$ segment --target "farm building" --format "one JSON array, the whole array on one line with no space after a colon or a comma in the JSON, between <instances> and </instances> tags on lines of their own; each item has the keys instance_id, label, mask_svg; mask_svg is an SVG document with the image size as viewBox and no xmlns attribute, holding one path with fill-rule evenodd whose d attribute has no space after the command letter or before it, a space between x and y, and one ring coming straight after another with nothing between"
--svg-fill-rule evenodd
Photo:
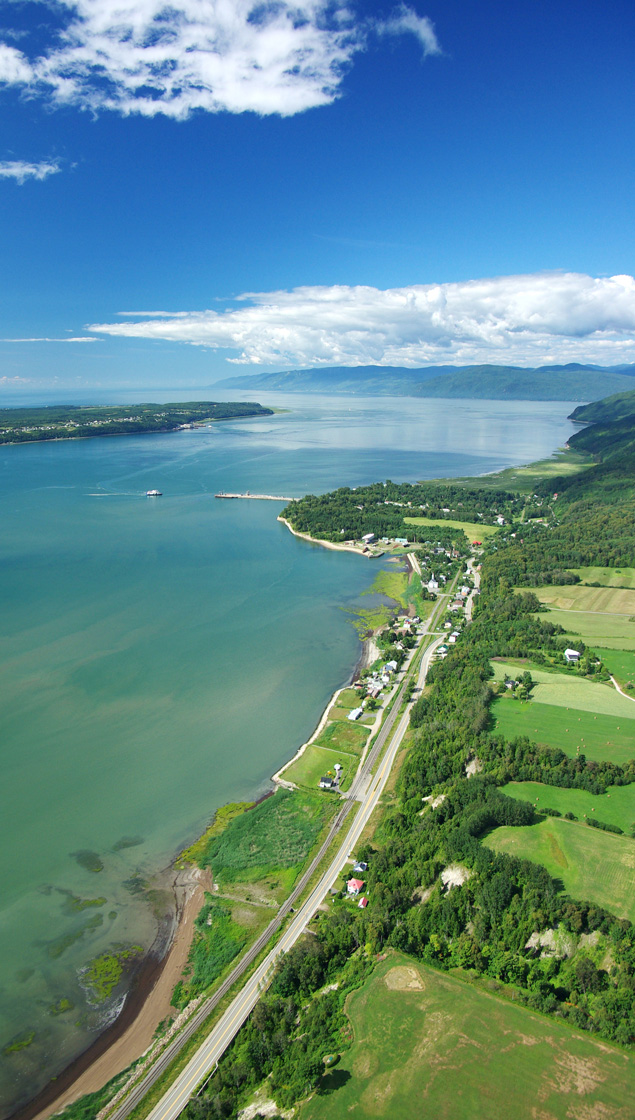
<instances>
[{"instance_id":1,"label":"farm building","mask_svg":"<svg viewBox=\"0 0 635 1120\"><path fill-rule=\"evenodd\" d=\"M579 661L581 655L580 652L573 649L567 648L564 652L564 657L567 663L574 663Z\"/></svg>"}]
</instances>

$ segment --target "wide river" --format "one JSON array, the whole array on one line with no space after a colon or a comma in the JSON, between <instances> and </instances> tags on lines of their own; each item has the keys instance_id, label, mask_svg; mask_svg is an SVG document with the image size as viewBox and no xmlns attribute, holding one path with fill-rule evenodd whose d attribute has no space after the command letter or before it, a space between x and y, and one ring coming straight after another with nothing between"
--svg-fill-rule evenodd
<instances>
[{"instance_id":1,"label":"wide river","mask_svg":"<svg viewBox=\"0 0 635 1120\"><path fill-rule=\"evenodd\" d=\"M332 552L294 538L276 519L280 507L272 502L214 501L216 490L267 492L292 496L389 478L397 481L483 473L547 456L571 434L570 404L305 396L260 393L261 403L291 410L273 416L178 433L0 447L1 492L0 781L2 787L0 894L0 1116L8 1115L87 1045L117 1008L91 1008L81 984L81 969L99 953L120 944L151 945L156 922L137 888L201 830L221 803L262 794L270 776L311 733L331 692L347 679L359 655L359 641L345 611L369 585L377 568L354 555ZM111 401L203 399L211 392L146 391L109 396ZM106 899L100 907L73 910L72 897ZM8 1044L36 1032L33 1043L5 1054ZM104 870L90 871L86 852L98 855ZM60 1000L70 1000L73 1011L51 1013ZM159 500L144 497L151 487L164 492Z\"/></svg>"}]
</instances>

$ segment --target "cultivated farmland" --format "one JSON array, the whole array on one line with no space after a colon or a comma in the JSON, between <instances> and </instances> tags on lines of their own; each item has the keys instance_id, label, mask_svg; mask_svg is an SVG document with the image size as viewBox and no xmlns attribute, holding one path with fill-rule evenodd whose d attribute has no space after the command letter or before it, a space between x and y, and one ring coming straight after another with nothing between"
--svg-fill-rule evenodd
<instances>
[{"instance_id":1,"label":"cultivated farmland","mask_svg":"<svg viewBox=\"0 0 635 1120\"><path fill-rule=\"evenodd\" d=\"M599 649L598 652L609 671L618 681L623 688L629 682L635 683L635 652L612 649L605 650Z\"/></svg>"},{"instance_id":2,"label":"cultivated farmland","mask_svg":"<svg viewBox=\"0 0 635 1120\"><path fill-rule=\"evenodd\" d=\"M419 1117L437 1120L511 1120L629 1120L635 1110L635 1084L632 1056L613 1047L595 1042L592 1038L456 978L424 966L404 955L392 951L360 989L352 993L346 1005L355 1040L336 1067L323 1078L317 1092L300 1110L300 1120L343 1120L388 1117L392 1120L412 1120Z\"/></svg>"},{"instance_id":3,"label":"cultivated farmland","mask_svg":"<svg viewBox=\"0 0 635 1120\"><path fill-rule=\"evenodd\" d=\"M635 615L635 590L606 587L593 588L580 585L557 586L551 585L533 589L541 602L563 610L620 614L628 616Z\"/></svg>"},{"instance_id":4,"label":"cultivated farmland","mask_svg":"<svg viewBox=\"0 0 635 1120\"><path fill-rule=\"evenodd\" d=\"M550 608L548 614L541 613L538 617L562 626L571 645L575 646L577 638L593 648L606 648L635 649L635 625L630 616L605 614L568 610L561 610Z\"/></svg>"},{"instance_id":5,"label":"cultivated farmland","mask_svg":"<svg viewBox=\"0 0 635 1120\"><path fill-rule=\"evenodd\" d=\"M604 586L615 587L615 586L635 589L635 568L582 567L570 569L584 581L588 583L599 583Z\"/></svg>"},{"instance_id":6,"label":"cultivated farmland","mask_svg":"<svg viewBox=\"0 0 635 1120\"><path fill-rule=\"evenodd\" d=\"M571 812L581 821L586 817L617 826L629 835L635 821L635 783L624 786L610 787L605 794L596 795L584 790L557 787L533 782L512 782L503 787L503 792L512 797L533 803L538 812L547 807L557 810L562 813ZM633 845L635 851L635 839Z\"/></svg>"},{"instance_id":7,"label":"cultivated farmland","mask_svg":"<svg viewBox=\"0 0 635 1120\"><path fill-rule=\"evenodd\" d=\"M423 517L404 517L404 523L427 527L433 529L441 527L462 530L470 540L482 540L498 531L498 526L479 523L463 522L457 520L447 519L431 519Z\"/></svg>"},{"instance_id":8,"label":"cultivated farmland","mask_svg":"<svg viewBox=\"0 0 635 1120\"><path fill-rule=\"evenodd\" d=\"M527 702L519 702L505 696L495 701L490 710L495 723L494 732L510 740L523 735L536 742L560 749L572 757L579 753L594 761L611 761L623 766L635 756L635 723L631 720L582 711L576 712L561 706L538 703L534 700Z\"/></svg>"},{"instance_id":9,"label":"cultivated farmland","mask_svg":"<svg viewBox=\"0 0 635 1120\"><path fill-rule=\"evenodd\" d=\"M586 825L555 818L548 818L540 823L521 827L505 826L495 829L483 842L494 850L544 865L551 874L562 881L568 894L575 899L589 899L620 917L635 921L635 899L632 888L635 869L635 843L632 839L590 828Z\"/></svg>"},{"instance_id":10,"label":"cultivated farmland","mask_svg":"<svg viewBox=\"0 0 635 1120\"><path fill-rule=\"evenodd\" d=\"M531 693L530 705L537 704L560 706L571 710L576 709L587 712L612 716L630 721L635 719L635 703L628 698L621 695L609 684L598 684L576 677L572 673L537 670L528 664L529 670L535 683ZM522 675L523 668L508 662L493 662L495 680L503 680L505 676L516 678Z\"/></svg>"}]
</instances>

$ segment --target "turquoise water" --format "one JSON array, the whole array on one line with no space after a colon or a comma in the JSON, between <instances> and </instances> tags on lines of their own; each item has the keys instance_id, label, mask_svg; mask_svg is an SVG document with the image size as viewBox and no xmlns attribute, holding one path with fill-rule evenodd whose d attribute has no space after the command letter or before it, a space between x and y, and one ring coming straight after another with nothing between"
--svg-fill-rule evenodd
<instances>
[{"instance_id":1,"label":"turquoise water","mask_svg":"<svg viewBox=\"0 0 635 1120\"><path fill-rule=\"evenodd\" d=\"M312 731L331 692L347 678L359 654L359 643L344 611L370 584L376 569L356 557L297 541L278 521L276 503L215 501L215 490L247 490L294 495L389 477L395 480L480 473L547 455L571 433L567 404L263 397L262 401L294 410L265 419L223 424L203 431L0 448L1 581L0 702L3 860L0 869L0 1048L25 1031L35 1031L35 1042L21 1052L0 1056L0 1098L6 1115L88 1044L120 1004L92 1008L80 983L82 967L97 954L119 943L152 944L156 920L134 889L136 878L148 878L199 832L219 804L264 792L270 775ZM104 906L73 912L70 896L107 899ZM76 857L82 850L97 853L104 870L92 873ZM49 1008L65 997L75 1010L53 1017ZM178 399L177 393L145 393L135 399ZM147 488L163 490L161 499L146 499Z\"/></svg>"}]
</instances>

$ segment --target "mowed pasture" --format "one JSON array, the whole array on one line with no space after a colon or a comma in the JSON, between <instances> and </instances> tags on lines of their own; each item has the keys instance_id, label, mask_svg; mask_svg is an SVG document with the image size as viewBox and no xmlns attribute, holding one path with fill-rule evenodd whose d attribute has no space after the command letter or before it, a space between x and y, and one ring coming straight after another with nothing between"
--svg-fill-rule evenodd
<instances>
[{"instance_id":1,"label":"mowed pasture","mask_svg":"<svg viewBox=\"0 0 635 1120\"><path fill-rule=\"evenodd\" d=\"M635 650L635 622L631 620L631 616L594 613L550 608L548 612L535 616L542 620L546 619L556 625L560 625L572 647L576 649L576 640L580 640L594 649L603 648L615 648L627 650Z\"/></svg>"},{"instance_id":2,"label":"mowed pasture","mask_svg":"<svg viewBox=\"0 0 635 1120\"><path fill-rule=\"evenodd\" d=\"M342 767L341 791L347 791L357 770L369 733L369 725L374 723L375 715L370 713L353 722L348 717L351 710L360 704L359 696L354 689L346 689L337 696L328 713L328 721L316 740L308 745L300 756L283 771L283 779L308 789L318 789L321 776L333 775L335 763L340 763Z\"/></svg>"},{"instance_id":3,"label":"mowed pasture","mask_svg":"<svg viewBox=\"0 0 635 1120\"><path fill-rule=\"evenodd\" d=\"M635 589L627 589L611 587L588 587L578 584L561 586L553 585L532 589L541 602L561 610L624 615L628 617L635 615Z\"/></svg>"},{"instance_id":4,"label":"mowed pasture","mask_svg":"<svg viewBox=\"0 0 635 1120\"><path fill-rule=\"evenodd\" d=\"M470 540L483 540L498 531L499 526L479 523L463 522L453 519L434 519L422 517L404 517L404 523L434 529L439 527L462 530Z\"/></svg>"},{"instance_id":5,"label":"mowed pasture","mask_svg":"<svg viewBox=\"0 0 635 1120\"><path fill-rule=\"evenodd\" d=\"M635 589L635 568L630 568L590 567L573 568L569 569L579 576L581 580L590 583L598 583L604 586L613 587L623 587Z\"/></svg>"},{"instance_id":6,"label":"mowed pasture","mask_svg":"<svg viewBox=\"0 0 635 1120\"><path fill-rule=\"evenodd\" d=\"M635 840L591 828L584 824L555 818L549 818L537 824L517 827L503 826L494 830L482 841L493 850L544 865L551 875L563 882L565 890L572 898L592 901L620 917L635 921Z\"/></svg>"},{"instance_id":7,"label":"mowed pasture","mask_svg":"<svg viewBox=\"0 0 635 1120\"><path fill-rule=\"evenodd\" d=\"M532 690L529 705L538 704L558 706L571 710L575 709L596 714L603 714L630 721L635 720L635 703L627 697L623 696L610 684L598 684L575 676L573 672L550 672L527 666L535 683ZM508 662L493 662L494 680L503 680L506 675L513 679L517 679L525 672L523 668Z\"/></svg>"},{"instance_id":8,"label":"mowed pasture","mask_svg":"<svg viewBox=\"0 0 635 1120\"><path fill-rule=\"evenodd\" d=\"M334 776L334 767L337 762L342 766L342 776L340 788L344 791L348 789L357 770L360 758L351 754L322 747L311 743L305 750L282 775L285 780L290 781L299 786L314 790L319 789L319 784L321 777L329 775Z\"/></svg>"},{"instance_id":9,"label":"mowed pasture","mask_svg":"<svg viewBox=\"0 0 635 1120\"><path fill-rule=\"evenodd\" d=\"M594 761L610 761L623 766L635 756L635 721L583 711L576 712L561 706L538 703L534 700L527 702L519 702L505 696L493 702L491 712L494 722L494 733L503 735L508 741L520 736L525 736L535 742L561 750L572 757L581 754Z\"/></svg>"},{"instance_id":10,"label":"mowed pasture","mask_svg":"<svg viewBox=\"0 0 635 1120\"><path fill-rule=\"evenodd\" d=\"M634 1056L520 1006L457 978L425 966L403 954L391 951L362 987L349 996L346 1006L355 1041L336 1067L322 1078L317 1092L300 1108L299 1120L412 1120L425 1117L436 1120L537 1120L629 1120L635 1112Z\"/></svg>"},{"instance_id":11,"label":"mowed pasture","mask_svg":"<svg viewBox=\"0 0 635 1120\"><path fill-rule=\"evenodd\" d=\"M538 812L546 808L555 809L562 813L572 812L581 822L585 817L620 827L628 835L635 824L635 783L624 786L610 787L605 794L596 795L584 790L556 787L536 782L512 782L501 788L503 792L511 797L532 803Z\"/></svg>"},{"instance_id":12,"label":"mowed pasture","mask_svg":"<svg viewBox=\"0 0 635 1120\"><path fill-rule=\"evenodd\" d=\"M598 653L610 673L615 677L619 684L623 687L630 682L635 685L635 652L615 649L598 649ZM634 705L635 703L635 688L634 690Z\"/></svg>"}]
</instances>

